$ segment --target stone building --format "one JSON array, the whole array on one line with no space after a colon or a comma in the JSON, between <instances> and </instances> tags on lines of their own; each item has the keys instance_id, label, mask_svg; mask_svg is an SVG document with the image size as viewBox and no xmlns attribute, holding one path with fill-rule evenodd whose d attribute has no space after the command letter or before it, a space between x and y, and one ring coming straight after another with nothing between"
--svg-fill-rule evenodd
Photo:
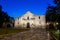
<instances>
[{"instance_id":1,"label":"stone building","mask_svg":"<svg viewBox=\"0 0 60 40\"><path fill-rule=\"evenodd\" d=\"M25 28L35 28L40 27L41 28L45 28L46 23L45 20L45 15L38 16L34 14L33 14L29 11L27 11L26 14L21 17L16 18L15 21L15 28L22 28L20 27Z\"/></svg>"}]
</instances>

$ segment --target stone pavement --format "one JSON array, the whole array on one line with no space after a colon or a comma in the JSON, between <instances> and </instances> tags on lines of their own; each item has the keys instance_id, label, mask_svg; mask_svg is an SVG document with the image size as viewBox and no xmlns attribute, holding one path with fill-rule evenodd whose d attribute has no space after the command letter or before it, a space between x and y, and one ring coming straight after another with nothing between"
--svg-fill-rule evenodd
<instances>
[{"instance_id":1,"label":"stone pavement","mask_svg":"<svg viewBox=\"0 0 60 40\"><path fill-rule=\"evenodd\" d=\"M0 40L49 40L48 37L46 30L44 29L36 28L38 29L31 29L27 31L14 34L8 35L6 37L0 38Z\"/></svg>"}]
</instances>

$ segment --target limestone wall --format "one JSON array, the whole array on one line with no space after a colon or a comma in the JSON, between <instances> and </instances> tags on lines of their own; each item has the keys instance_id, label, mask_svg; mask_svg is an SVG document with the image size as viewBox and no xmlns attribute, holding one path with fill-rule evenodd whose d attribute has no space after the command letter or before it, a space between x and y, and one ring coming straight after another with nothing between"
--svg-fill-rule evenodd
<instances>
[{"instance_id":1,"label":"limestone wall","mask_svg":"<svg viewBox=\"0 0 60 40\"><path fill-rule=\"evenodd\" d=\"M45 20L45 15L37 16L28 11L26 14L21 17L17 18L15 21L15 25L16 29L18 27L25 27L26 28L27 27L27 23L29 23L31 29L32 28L36 27L34 28L39 27L45 28L46 23ZM39 17L40 17L40 18L39 19Z\"/></svg>"}]
</instances>

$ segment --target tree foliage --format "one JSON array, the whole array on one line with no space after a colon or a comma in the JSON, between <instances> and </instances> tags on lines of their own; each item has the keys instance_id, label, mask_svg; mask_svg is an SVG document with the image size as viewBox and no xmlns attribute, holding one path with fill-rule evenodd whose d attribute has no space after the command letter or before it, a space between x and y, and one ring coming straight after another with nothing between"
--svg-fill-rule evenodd
<instances>
[{"instance_id":1,"label":"tree foliage","mask_svg":"<svg viewBox=\"0 0 60 40\"><path fill-rule=\"evenodd\" d=\"M60 0L54 0L54 4L55 2L56 6L50 6L49 4L46 14L46 21L51 21L52 22L56 21L60 22L59 20L60 20L59 16L60 18Z\"/></svg>"},{"instance_id":2,"label":"tree foliage","mask_svg":"<svg viewBox=\"0 0 60 40\"><path fill-rule=\"evenodd\" d=\"M5 23L9 22L13 22L11 21L15 19L14 18L9 16L7 13L7 12L2 11L2 6L0 4L0 29L2 26L3 22L7 22Z\"/></svg>"},{"instance_id":3,"label":"tree foliage","mask_svg":"<svg viewBox=\"0 0 60 40\"><path fill-rule=\"evenodd\" d=\"M46 22L58 22L57 29L60 29L60 0L54 0L54 2L56 5L57 6L53 6L49 5L46 12Z\"/></svg>"}]
</instances>

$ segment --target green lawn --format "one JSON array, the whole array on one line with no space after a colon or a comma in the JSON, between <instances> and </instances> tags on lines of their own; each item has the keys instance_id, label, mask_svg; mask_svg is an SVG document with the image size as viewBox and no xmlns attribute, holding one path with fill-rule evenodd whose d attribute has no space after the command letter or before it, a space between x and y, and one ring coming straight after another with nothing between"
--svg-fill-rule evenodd
<instances>
[{"instance_id":1,"label":"green lawn","mask_svg":"<svg viewBox=\"0 0 60 40\"><path fill-rule=\"evenodd\" d=\"M3 36L7 34L11 34L21 32L29 30L27 29L19 29L7 28L0 28L0 36Z\"/></svg>"},{"instance_id":2,"label":"green lawn","mask_svg":"<svg viewBox=\"0 0 60 40\"><path fill-rule=\"evenodd\" d=\"M59 32L56 30L50 29L50 33L51 31L52 33L56 38L58 40L59 38L59 36L60 32Z\"/></svg>"}]
</instances>

